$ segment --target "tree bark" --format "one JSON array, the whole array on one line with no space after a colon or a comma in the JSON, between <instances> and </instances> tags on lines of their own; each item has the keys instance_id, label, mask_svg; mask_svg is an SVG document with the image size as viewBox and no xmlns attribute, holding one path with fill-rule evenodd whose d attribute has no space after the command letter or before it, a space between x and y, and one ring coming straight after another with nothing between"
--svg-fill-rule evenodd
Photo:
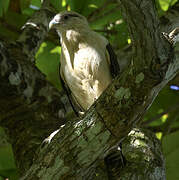
<instances>
[{"instance_id":1,"label":"tree bark","mask_svg":"<svg viewBox=\"0 0 179 180\"><path fill-rule=\"evenodd\" d=\"M59 92L48 82L46 80L45 76L35 67L34 60L34 56L40 45L46 36L48 31L48 24L54 14L49 10L47 2L49 1L45 1L42 7L24 26L21 35L17 41L13 42L0 42L0 62L1 74L0 79L1 83L0 94L0 100L1 126L6 127L12 143L16 161L21 173L28 169L32 162L34 153L39 145L45 137L55 130L69 118L64 115L70 116L70 105L68 102L67 96Z\"/></svg>"},{"instance_id":2,"label":"tree bark","mask_svg":"<svg viewBox=\"0 0 179 180\"><path fill-rule=\"evenodd\" d=\"M65 94L57 91L51 84L46 81L45 76L34 66L34 56L40 45L43 41L48 31L48 24L53 15L49 6L49 1L45 0L41 10L36 13L25 25L22 34L16 42L1 42L0 47L0 67L1 71L0 80L1 84L0 93L0 111L2 115L0 119L1 126L5 127L11 139L17 164L23 179L27 180L34 179L70 179L89 179L98 178L107 179L106 168L112 173L109 161L108 156L113 148L126 137L123 143L122 152L126 161L125 167L120 169L121 173L114 178L143 179L147 171L149 172L146 178L150 179L165 178L163 158L160 151L159 144L155 138L150 139L149 142L145 142L146 146L137 147L138 152L133 155L139 155L133 158L131 152L132 146L129 139L133 137L145 140L149 138L146 132L137 133L131 129L140 123L144 114L150 106L157 95L160 91L176 74L179 68L179 58L177 52L174 48L162 34L159 28L160 22L153 1L133 0L129 1L121 0L122 11L129 28L130 35L132 40L132 58L129 66L125 68L122 74L118 75L111 84L94 104L85 114L83 118L77 118L72 111L71 107ZM57 134L46 139L47 142L39 146L43 139L50 133L58 129ZM138 153L151 149L147 147L157 147L156 153L153 153L150 160L151 152L142 154ZM136 172L136 166L141 167L145 167ZM148 162L144 161L140 162L140 158L146 158ZM137 135L131 137L130 131ZM129 171L128 175L124 173Z\"/></svg>"}]
</instances>

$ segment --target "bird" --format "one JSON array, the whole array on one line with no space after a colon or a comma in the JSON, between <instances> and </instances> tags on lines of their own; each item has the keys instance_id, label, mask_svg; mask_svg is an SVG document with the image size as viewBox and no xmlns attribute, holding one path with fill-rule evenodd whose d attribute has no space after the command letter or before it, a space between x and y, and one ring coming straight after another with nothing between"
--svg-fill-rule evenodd
<instances>
[{"instance_id":1,"label":"bird","mask_svg":"<svg viewBox=\"0 0 179 180\"><path fill-rule=\"evenodd\" d=\"M60 78L62 82L63 87L66 91L72 105L72 106L76 113L80 112L84 112L88 110L91 106L99 97L112 81L115 76L119 74L120 68L117 59L117 57L113 50L111 45L105 37L96 32L91 29L86 18L82 15L76 12L72 11L62 11L53 17L49 24L49 29L54 28L60 38L61 48L60 66L59 70L60 74Z\"/></svg>"}]
</instances>

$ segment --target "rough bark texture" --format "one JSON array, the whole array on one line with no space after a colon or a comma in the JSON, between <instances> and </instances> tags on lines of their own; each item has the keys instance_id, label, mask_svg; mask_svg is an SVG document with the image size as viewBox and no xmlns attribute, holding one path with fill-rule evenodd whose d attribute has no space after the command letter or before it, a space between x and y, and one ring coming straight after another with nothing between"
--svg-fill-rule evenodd
<instances>
[{"instance_id":1,"label":"rough bark texture","mask_svg":"<svg viewBox=\"0 0 179 180\"><path fill-rule=\"evenodd\" d=\"M156 139L155 134L152 133L147 130L134 128L123 141L122 143L122 147L123 163L119 161L119 152L117 153L116 149L108 155L107 160L107 168L109 172L109 176L111 180L115 179L126 180L134 180L138 179L141 180L146 179L150 179L165 180L165 166L164 161L161 150L161 145L158 139Z\"/></svg>"},{"instance_id":2,"label":"rough bark texture","mask_svg":"<svg viewBox=\"0 0 179 180\"><path fill-rule=\"evenodd\" d=\"M17 163L21 173L28 169L32 162L32 158L37 147L43 140L47 136L52 132L57 129L60 125L64 123L66 112L70 112L70 107L66 95L60 93L48 82L46 80L45 76L35 67L34 60L34 56L40 45L43 41L47 34L49 21L50 21L54 14L47 9L48 7L45 3L49 1L45 1L42 9L35 14L24 26L22 33L18 40L14 42L0 42L0 66L1 70L0 83L1 86L0 91L0 112L1 116L0 121L2 126L6 127L12 142Z\"/></svg>"},{"instance_id":3,"label":"rough bark texture","mask_svg":"<svg viewBox=\"0 0 179 180\"><path fill-rule=\"evenodd\" d=\"M135 0L128 1L122 0L120 1L123 13L129 28L130 35L132 40L132 59L130 64L120 75L116 77L112 83L96 102L85 114L83 118L75 118L67 99L66 95L57 91L51 84L46 81L44 76L34 65L34 55L47 34L49 21L53 14L49 8L48 0L46 0L41 10L35 14L33 18L25 25L22 34L16 42L9 43L5 42L0 43L0 110L1 116L0 120L1 126L6 127L7 132L11 139L17 164L23 180L40 179L44 180L57 179L86 179L165 179L164 164L163 158L160 149L160 143L146 131L130 130L140 122L143 115L150 106L159 92L176 74L179 68L179 58L177 52L161 33L159 26L160 22L157 16L153 1ZM111 151L125 136L126 138L122 144L122 152L126 161L125 164L119 163L117 171L113 172L113 167L108 167L111 165L109 157ZM49 138L48 142L39 147L42 140L59 127L60 128L53 140ZM106 168L110 172L107 174ZM170 20L176 25L174 21Z\"/></svg>"}]
</instances>

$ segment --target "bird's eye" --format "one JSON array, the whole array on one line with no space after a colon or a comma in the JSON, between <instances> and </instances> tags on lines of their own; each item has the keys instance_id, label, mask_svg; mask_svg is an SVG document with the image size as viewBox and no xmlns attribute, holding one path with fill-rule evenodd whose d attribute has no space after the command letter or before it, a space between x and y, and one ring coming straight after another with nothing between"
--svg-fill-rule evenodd
<instances>
[{"instance_id":1,"label":"bird's eye","mask_svg":"<svg viewBox=\"0 0 179 180\"><path fill-rule=\"evenodd\" d=\"M69 18L66 14L64 17L65 21L66 20Z\"/></svg>"}]
</instances>

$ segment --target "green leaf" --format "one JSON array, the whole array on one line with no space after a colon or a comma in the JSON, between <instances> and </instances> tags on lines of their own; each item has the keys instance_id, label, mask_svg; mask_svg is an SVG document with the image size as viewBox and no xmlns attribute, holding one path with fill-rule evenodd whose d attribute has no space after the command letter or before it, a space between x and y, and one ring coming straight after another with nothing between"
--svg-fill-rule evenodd
<instances>
[{"instance_id":1,"label":"green leaf","mask_svg":"<svg viewBox=\"0 0 179 180\"><path fill-rule=\"evenodd\" d=\"M166 159L166 166L167 180L175 180L179 179L178 166L179 168L179 155L178 157L179 151L179 140L178 142L179 136L179 131L168 135L164 137L162 143L163 147L163 151Z\"/></svg>"},{"instance_id":2,"label":"green leaf","mask_svg":"<svg viewBox=\"0 0 179 180\"><path fill-rule=\"evenodd\" d=\"M113 46L120 48L122 48L128 44L128 32L126 24L123 22L119 24L114 26L113 30L116 31L117 34L115 35L111 35L109 38L109 40Z\"/></svg>"},{"instance_id":3,"label":"green leaf","mask_svg":"<svg viewBox=\"0 0 179 180\"><path fill-rule=\"evenodd\" d=\"M31 2L31 0L20 0L20 4L21 10L23 10L29 7Z\"/></svg>"},{"instance_id":4,"label":"green leaf","mask_svg":"<svg viewBox=\"0 0 179 180\"><path fill-rule=\"evenodd\" d=\"M97 9L101 7L106 1L104 0L86 0L84 4L82 5L84 5L82 9L81 7L81 13L86 16L87 16Z\"/></svg>"},{"instance_id":5,"label":"green leaf","mask_svg":"<svg viewBox=\"0 0 179 180\"><path fill-rule=\"evenodd\" d=\"M3 37L5 39L12 40L16 40L18 37L19 36L18 33L11 31L8 29L2 26L1 25L0 23L0 33L1 37Z\"/></svg>"},{"instance_id":6,"label":"green leaf","mask_svg":"<svg viewBox=\"0 0 179 180\"><path fill-rule=\"evenodd\" d=\"M161 112L165 111L173 106L175 106L178 102L179 97L179 93L177 93L169 88L169 86L166 86L159 94L152 105L149 110L145 116L145 120L151 119L157 115L158 114L163 113ZM152 126L155 126L163 124L164 122L161 117L160 119L158 119L151 123ZM172 98L172 102L171 100Z\"/></svg>"},{"instance_id":7,"label":"green leaf","mask_svg":"<svg viewBox=\"0 0 179 180\"><path fill-rule=\"evenodd\" d=\"M65 7L62 7L62 0L51 0L51 3L56 10L59 11L65 10Z\"/></svg>"},{"instance_id":8,"label":"green leaf","mask_svg":"<svg viewBox=\"0 0 179 180\"><path fill-rule=\"evenodd\" d=\"M33 5L40 8L41 6L41 0L31 0L31 5Z\"/></svg>"},{"instance_id":9,"label":"green leaf","mask_svg":"<svg viewBox=\"0 0 179 180\"><path fill-rule=\"evenodd\" d=\"M32 15L35 11L36 10L41 7L41 1L39 0L27 0L25 1L30 1L30 3L25 5L26 6L22 9L21 7L22 10L22 13L25 15L32 16Z\"/></svg>"},{"instance_id":10,"label":"green leaf","mask_svg":"<svg viewBox=\"0 0 179 180\"><path fill-rule=\"evenodd\" d=\"M75 12L81 13L85 5L86 3L87 5L88 1L82 0L74 0L76 1L72 0L66 0L67 5L69 5L71 10L73 11L77 11Z\"/></svg>"},{"instance_id":11,"label":"green leaf","mask_svg":"<svg viewBox=\"0 0 179 180\"><path fill-rule=\"evenodd\" d=\"M7 12L9 5L9 0L0 0L0 17L1 17Z\"/></svg>"},{"instance_id":12,"label":"green leaf","mask_svg":"<svg viewBox=\"0 0 179 180\"><path fill-rule=\"evenodd\" d=\"M41 44L41 46L38 51L36 55L36 64L39 69L47 76L47 80L48 80L55 86L60 90L61 88L61 86L59 78L59 69L60 55L61 49L59 46L55 46L53 43L49 42L45 42Z\"/></svg>"},{"instance_id":13,"label":"green leaf","mask_svg":"<svg viewBox=\"0 0 179 180\"><path fill-rule=\"evenodd\" d=\"M177 1L178 0L158 0L158 4L159 3L161 8L163 11L167 11L170 6L174 5Z\"/></svg>"},{"instance_id":14,"label":"green leaf","mask_svg":"<svg viewBox=\"0 0 179 180\"><path fill-rule=\"evenodd\" d=\"M167 156L171 154L176 150L178 149L179 151L179 140L178 142L179 136L179 131L176 132L171 134L170 134L166 136L165 135L162 141L163 147L163 152L165 156Z\"/></svg>"},{"instance_id":15,"label":"green leaf","mask_svg":"<svg viewBox=\"0 0 179 180\"><path fill-rule=\"evenodd\" d=\"M177 0L171 0L170 5L172 6L177 2L179 1Z\"/></svg>"},{"instance_id":16,"label":"green leaf","mask_svg":"<svg viewBox=\"0 0 179 180\"><path fill-rule=\"evenodd\" d=\"M35 10L29 7L29 8L24 9L22 12L24 15L32 16L35 11Z\"/></svg>"},{"instance_id":17,"label":"green leaf","mask_svg":"<svg viewBox=\"0 0 179 180\"><path fill-rule=\"evenodd\" d=\"M19 29L23 26L29 17L25 15L21 15L21 14L10 11L8 11L5 15L4 20L5 18L6 23L7 21L9 25L10 24L13 26L18 28Z\"/></svg>"},{"instance_id":18,"label":"green leaf","mask_svg":"<svg viewBox=\"0 0 179 180\"><path fill-rule=\"evenodd\" d=\"M0 175L4 177L6 177L15 176L16 172L16 168L13 154L11 145L10 145L6 139L6 136L4 131L3 128L0 127L0 138L4 140L0 142ZM15 180L15 178L13 179Z\"/></svg>"},{"instance_id":19,"label":"green leaf","mask_svg":"<svg viewBox=\"0 0 179 180\"><path fill-rule=\"evenodd\" d=\"M167 11L171 0L159 0L160 5L162 10Z\"/></svg>"},{"instance_id":20,"label":"green leaf","mask_svg":"<svg viewBox=\"0 0 179 180\"><path fill-rule=\"evenodd\" d=\"M94 19L90 24L91 27L94 28L100 29L108 24L114 23L115 22L120 19L121 19L121 15L120 11L116 9L116 5L115 4L111 4L113 5L110 5L106 8L102 12L98 13Z\"/></svg>"}]
</instances>

